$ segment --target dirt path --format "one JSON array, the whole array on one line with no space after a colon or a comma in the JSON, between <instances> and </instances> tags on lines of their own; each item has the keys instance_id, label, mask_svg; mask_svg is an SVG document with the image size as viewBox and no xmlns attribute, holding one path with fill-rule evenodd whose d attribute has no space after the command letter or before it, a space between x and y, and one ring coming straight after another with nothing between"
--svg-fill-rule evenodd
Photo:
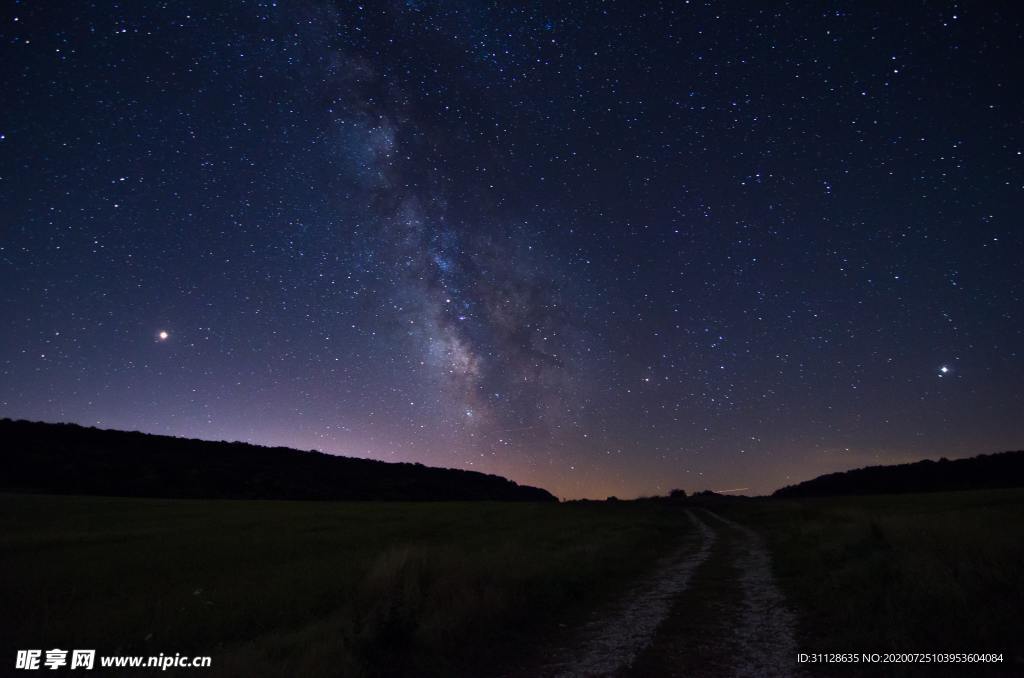
<instances>
[{"instance_id":1,"label":"dirt path","mask_svg":"<svg viewBox=\"0 0 1024 678\"><path fill-rule=\"evenodd\" d=\"M733 637L735 653L733 676L737 678L782 677L794 675L794 665L797 649L794 637L795 616L785 603L785 598L775 583L771 568L771 559L763 539L756 532L714 513L707 512L709 516L735 531L740 536L734 543L735 561L743 594L743 603L738 615Z\"/></svg>"},{"instance_id":2,"label":"dirt path","mask_svg":"<svg viewBox=\"0 0 1024 678\"><path fill-rule=\"evenodd\" d=\"M604 616L589 623L582 630L581 637L585 639L579 647L566 651L544 669L544 675L567 678L616 675L629 666L640 652L650 643L660 624L665 620L679 595L687 586L694 572L707 559L715 540L715 531L688 510L687 516L694 526L697 537L696 543L687 543L666 559L654 574L637 584L624 599L624 603Z\"/></svg>"},{"instance_id":3,"label":"dirt path","mask_svg":"<svg viewBox=\"0 0 1024 678\"><path fill-rule=\"evenodd\" d=\"M583 627L575 649L564 651L541 671L541 675L568 678L599 676L718 676L779 678L796 675L795 619L772 576L770 554L758 533L710 511L686 511L697 538L674 554L650 577L633 588L623 604Z\"/></svg>"}]
</instances>

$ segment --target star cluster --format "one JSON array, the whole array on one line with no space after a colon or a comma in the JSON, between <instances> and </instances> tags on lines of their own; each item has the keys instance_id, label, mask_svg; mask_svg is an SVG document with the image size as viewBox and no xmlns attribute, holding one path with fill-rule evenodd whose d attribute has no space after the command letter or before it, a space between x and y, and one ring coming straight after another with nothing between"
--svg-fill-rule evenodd
<instances>
[{"instance_id":1,"label":"star cluster","mask_svg":"<svg viewBox=\"0 0 1024 678\"><path fill-rule=\"evenodd\" d=\"M6 322L0 345L0 415L317 449L335 453L495 472L574 498L742 487L756 493L839 468L944 455L953 457L1020 447L1024 430L1023 228L1024 92L1012 65L1024 50L1021 14L1012 4L894 6L678 2L309 2L13 3L0 13L0 202L0 302Z\"/></svg>"}]
</instances>

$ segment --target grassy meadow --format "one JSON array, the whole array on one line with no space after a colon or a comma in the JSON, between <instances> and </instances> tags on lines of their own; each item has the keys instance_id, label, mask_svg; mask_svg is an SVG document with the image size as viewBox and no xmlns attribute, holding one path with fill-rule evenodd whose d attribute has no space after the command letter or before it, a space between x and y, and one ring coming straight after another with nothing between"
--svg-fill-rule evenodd
<instances>
[{"instance_id":1,"label":"grassy meadow","mask_svg":"<svg viewBox=\"0 0 1024 678\"><path fill-rule=\"evenodd\" d=\"M543 659L536 649L568 633L692 533L681 507L667 502L569 503L418 503L171 500L0 494L0 610L0 635L8 662L16 649L84 648L108 655L211 655L213 670L180 669L176 675L248 676L449 676L522 675ZM1002 652L1001 666L818 666L810 675L1003 675L1024 669L1024 489L815 499L691 500L759 531L770 545L777 582L798 614L798 648L805 652ZM740 588L727 576L735 566L725 531L718 547L693 580L685 602L685 635L729 634L729 612L743 604Z\"/></svg>"},{"instance_id":2,"label":"grassy meadow","mask_svg":"<svg viewBox=\"0 0 1024 678\"><path fill-rule=\"evenodd\" d=\"M774 570L780 585L800 614L799 645L805 652L1004 652L1004 664L987 668L1002 675L1024 670L1024 490L998 490L786 500L778 499L723 503L712 508L756 529L765 536L772 551ZM819 676L854 671L870 675L934 674L979 675L988 673L984 666L890 667L831 667Z\"/></svg>"},{"instance_id":3,"label":"grassy meadow","mask_svg":"<svg viewBox=\"0 0 1024 678\"><path fill-rule=\"evenodd\" d=\"M0 498L0 600L4 661L13 661L14 649L86 648L101 654L184 654L213 656L213 670L191 669L191 675L283 676L476 675L515 664L522 651L563 624L569 626L645 570L687 535L689 523L678 508L639 504L415 503L167 500L3 494Z\"/></svg>"}]
</instances>

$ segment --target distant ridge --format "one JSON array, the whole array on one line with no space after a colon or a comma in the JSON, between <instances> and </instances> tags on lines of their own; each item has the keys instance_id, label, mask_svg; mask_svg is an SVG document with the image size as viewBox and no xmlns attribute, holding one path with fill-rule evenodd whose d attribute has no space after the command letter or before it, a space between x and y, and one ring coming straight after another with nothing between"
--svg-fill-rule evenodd
<instances>
[{"instance_id":1,"label":"distant ridge","mask_svg":"<svg viewBox=\"0 0 1024 678\"><path fill-rule=\"evenodd\" d=\"M873 466L825 475L777 490L772 496L787 497L882 494L1024 487L1024 451L1009 451L951 461L943 458L938 461L926 460L913 463L884 466Z\"/></svg>"},{"instance_id":2,"label":"distant ridge","mask_svg":"<svg viewBox=\"0 0 1024 678\"><path fill-rule=\"evenodd\" d=\"M278 447L265 447L237 442L217 442L85 427L74 424L57 424L4 419L0 421L0 491L174 498L433 501L446 500L557 501L544 489L519 485L502 477L471 471L428 467L418 464L381 462Z\"/></svg>"}]
</instances>

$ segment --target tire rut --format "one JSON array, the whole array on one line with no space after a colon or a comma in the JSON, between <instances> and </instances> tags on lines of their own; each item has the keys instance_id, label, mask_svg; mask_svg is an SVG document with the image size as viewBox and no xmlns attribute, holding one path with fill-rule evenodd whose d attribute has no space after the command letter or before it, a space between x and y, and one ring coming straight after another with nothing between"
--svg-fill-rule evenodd
<instances>
[{"instance_id":1,"label":"tire rut","mask_svg":"<svg viewBox=\"0 0 1024 678\"><path fill-rule=\"evenodd\" d=\"M716 538L715 531L688 510L686 515L695 528L698 541L696 551L690 543L679 549L660 566L657 571L634 587L623 603L604 616L589 623L582 630L583 643L573 651L565 651L561 657L544 667L542 675L569 678L618 675L629 667L640 652L650 644L658 628L667 616L681 592L685 590L694 573L710 554Z\"/></svg>"},{"instance_id":2,"label":"tire rut","mask_svg":"<svg viewBox=\"0 0 1024 678\"><path fill-rule=\"evenodd\" d=\"M732 643L735 653L732 675L736 678L783 678L796 675L795 661L797 649L794 633L796 618L778 587L772 573L770 554L762 537L753 530L709 511L708 515L725 525L740 537L733 544L733 556L743 597L733 633Z\"/></svg>"}]
</instances>

